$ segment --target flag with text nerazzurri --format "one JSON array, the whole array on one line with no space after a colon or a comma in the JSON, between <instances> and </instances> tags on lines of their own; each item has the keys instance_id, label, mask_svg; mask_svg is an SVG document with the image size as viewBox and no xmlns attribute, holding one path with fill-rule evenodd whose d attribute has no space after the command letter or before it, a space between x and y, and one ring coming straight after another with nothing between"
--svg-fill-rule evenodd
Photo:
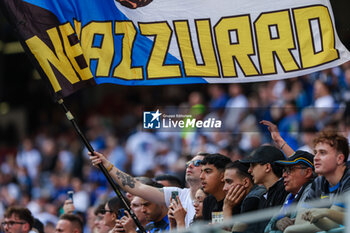
<instances>
[{"instance_id":1,"label":"flag with text nerazzurri","mask_svg":"<svg viewBox=\"0 0 350 233\"><path fill-rule=\"evenodd\" d=\"M145 0L0 0L3 11L16 30L26 51L30 56L43 77L49 81L56 99L68 95L85 86L106 83L126 85L154 85L247 82L255 82L295 77L339 65L349 60L350 55L337 36L333 13L328 0L295 0L291 1L275 0Z\"/></svg>"}]
</instances>

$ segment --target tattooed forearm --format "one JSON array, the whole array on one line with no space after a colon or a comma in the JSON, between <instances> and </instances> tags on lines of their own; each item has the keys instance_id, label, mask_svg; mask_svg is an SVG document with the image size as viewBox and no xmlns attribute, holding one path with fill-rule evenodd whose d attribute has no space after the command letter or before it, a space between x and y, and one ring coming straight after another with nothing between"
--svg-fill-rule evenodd
<instances>
[{"instance_id":1,"label":"tattooed forearm","mask_svg":"<svg viewBox=\"0 0 350 233\"><path fill-rule=\"evenodd\" d=\"M163 188L158 188L158 191L162 193L164 193L164 192Z\"/></svg>"},{"instance_id":2,"label":"tattooed forearm","mask_svg":"<svg viewBox=\"0 0 350 233\"><path fill-rule=\"evenodd\" d=\"M116 174L118 178L121 182L123 186L130 186L128 187L133 188L135 187L135 183L136 183L135 179L129 175L124 173L120 171L117 171Z\"/></svg>"}]
</instances>

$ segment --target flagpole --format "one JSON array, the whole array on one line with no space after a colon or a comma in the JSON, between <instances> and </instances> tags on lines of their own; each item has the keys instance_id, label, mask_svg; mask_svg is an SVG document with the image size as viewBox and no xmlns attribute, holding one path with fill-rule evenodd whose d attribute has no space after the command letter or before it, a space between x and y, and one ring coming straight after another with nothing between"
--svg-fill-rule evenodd
<instances>
[{"instance_id":1,"label":"flagpole","mask_svg":"<svg viewBox=\"0 0 350 233\"><path fill-rule=\"evenodd\" d=\"M101 162L98 166L107 179L109 183L112 187L114 191L120 199L123 204L124 208L126 209L137 226L142 233L146 233L145 229L143 227L134 213L132 209L131 209L124 196L120 191L119 187L115 182L105 167L104 167ZM77 133L80 137L86 147L91 154L94 154L94 149L81 131L75 120L73 115L72 114L68 109L64 103L63 99L59 99L58 102L63 109L67 118L72 124Z\"/></svg>"}]
</instances>

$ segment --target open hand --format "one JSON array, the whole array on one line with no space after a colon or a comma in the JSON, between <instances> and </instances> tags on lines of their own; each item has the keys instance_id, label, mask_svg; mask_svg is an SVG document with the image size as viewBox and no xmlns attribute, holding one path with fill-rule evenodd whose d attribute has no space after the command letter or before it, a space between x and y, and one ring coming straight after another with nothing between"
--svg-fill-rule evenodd
<instances>
[{"instance_id":1,"label":"open hand","mask_svg":"<svg viewBox=\"0 0 350 233\"><path fill-rule=\"evenodd\" d=\"M236 186L231 186L231 187L228 191L224 200L224 207L223 207L232 209L232 208L240 203L244 198L246 192L246 188L242 185L234 185Z\"/></svg>"},{"instance_id":2,"label":"open hand","mask_svg":"<svg viewBox=\"0 0 350 233\"><path fill-rule=\"evenodd\" d=\"M281 144L281 139L283 142L282 136L281 138L280 133L278 129L277 125L276 125L271 122L266 120L262 120L261 122L260 120L260 124L262 124L266 126L269 131L271 135L272 140L277 143L277 145Z\"/></svg>"}]
</instances>

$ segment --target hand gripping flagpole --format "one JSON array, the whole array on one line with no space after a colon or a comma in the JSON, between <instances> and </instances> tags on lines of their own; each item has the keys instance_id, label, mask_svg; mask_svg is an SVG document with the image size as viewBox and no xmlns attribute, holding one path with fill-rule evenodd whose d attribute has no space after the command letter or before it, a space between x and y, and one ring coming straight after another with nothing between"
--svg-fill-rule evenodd
<instances>
[{"instance_id":1,"label":"hand gripping flagpole","mask_svg":"<svg viewBox=\"0 0 350 233\"><path fill-rule=\"evenodd\" d=\"M114 191L120 199L124 207L128 212L135 223L139 229L142 233L146 233L145 229L143 227L136 216L133 211L130 207L122 193L121 194L120 189L108 172L106 168L104 167L102 163L101 163L99 164L98 165L99 169L101 170L107 179L109 183L112 187ZM63 99L59 99L58 102L65 112L67 118L72 124L77 133L80 137L84 144L87 148L91 154L94 154L94 149L81 131L74 118L74 117L70 111L68 110L63 101Z\"/></svg>"}]
</instances>

